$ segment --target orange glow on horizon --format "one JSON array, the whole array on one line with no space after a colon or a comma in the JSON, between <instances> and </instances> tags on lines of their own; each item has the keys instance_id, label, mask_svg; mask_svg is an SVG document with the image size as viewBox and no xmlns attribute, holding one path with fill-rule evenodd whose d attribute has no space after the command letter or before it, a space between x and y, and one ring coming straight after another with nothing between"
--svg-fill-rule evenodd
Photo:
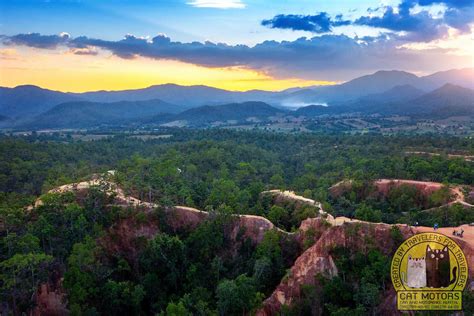
<instances>
[{"instance_id":1,"label":"orange glow on horizon","mask_svg":"<svg viewBox=\"0 0 474 316\"><path fill-rule=\"evenodd\" d=\"M80 92L100 90L114 90L137 89L159 84L172 83L183 85L205 85L228 90L243 91L256 89L276 91L298 86L325 85L336 83L328 81L307 80L295 78L285 79L277 79L257 71L240 67L210 68L169 60L154 60L140 57L125 60L103 52L98 52L98 55L77 55L68 50L58 51L46 51L28 48L15 49L7 48L0 48L0 85L10 87L27 84L32 84L44 88L66 92Z\"/></svg>"}]
</instances>

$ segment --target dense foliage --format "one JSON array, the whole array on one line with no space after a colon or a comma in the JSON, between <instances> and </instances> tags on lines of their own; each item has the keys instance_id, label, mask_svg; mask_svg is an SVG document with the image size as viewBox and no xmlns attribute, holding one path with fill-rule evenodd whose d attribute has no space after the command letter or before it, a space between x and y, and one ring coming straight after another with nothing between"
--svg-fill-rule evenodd
<instances>
[{"instance_id":1,"label":"dense foliage","mask_svg":"<svg viewBox=\"0 0 474 316\"><path fill-rule=\"evenodd\" d=\"M276 188L294 190L306 197L321 201L327 211L371 221L408 222L418 221L422 224L458 225L474 219L461 205L438 209L424 216L424 208L441 205L446 198L443 192L425 199L408 187L401 187L384 198L370 198L370 181L379 178L400 178L435 181L451 184L474 185L472 162L446 156L418 156L404 153L415 149L419 151L473 153L474 145L471 139L430 136L406 137L402 136L286 134L216 130L192 131L180 129L163 131L173 137L143 140L121 133L109 138L86 142L69 137L36 135L0 138L0 299L3 309L16 313L32 309L32 296L38 285L53 277L49 270L64 276L63 284L68 296L68 307L73 315L121 314L206 315L219 314L228 315L248 313L257 308L264 297L270 294L292 264L299 249L273 231L267 232L261 244L253 245L238 233L238 243L230 242L228 233L233 213L263 215L287 231L295 229L304 218L316 216L318 209L314 207L296 207L290 203L276 204L260 195L262 191ZM137 238L133 258L108 252L103 241L118 222L128 221L132 224L163 219L159 209L148 217L137 211L110 206L110 199L98 186L78 201L72 194L45 194L51 187L79 180L92 174L116 169L115 180L130 195L165 206L177 204L191 206L212 212L214 216L191 231L173 231L160 220L160 233L150 240ZM308 302L314 302L313 297L323 301L325 313L341 314L346 311L357 313L371 312L378 303L385 282L387 259L373 249L362 255L335 248L336 263L345 267L341 276L333 280L321 279L323 293L308 294ZM353 179L355 186L339 198L329 197L328 188L343 179ZM42 204L25 211L40 194L44 194ZM363 283L366 290L355 295L354 287Z\"/></svg>"}]
</instances>

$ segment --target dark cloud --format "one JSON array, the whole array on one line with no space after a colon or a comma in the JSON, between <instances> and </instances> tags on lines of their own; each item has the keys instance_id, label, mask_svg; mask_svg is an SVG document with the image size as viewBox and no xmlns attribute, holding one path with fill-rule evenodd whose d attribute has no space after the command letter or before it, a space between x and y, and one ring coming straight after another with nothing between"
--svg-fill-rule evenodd
<instances>
[{"instance_id":1,"label":"dark cloud","mask_svg":"<svg viewBox=\"0 0 474 316\"><path fill-rule=\"evenodd\" d=\"M4 43L8 45L23 45L38 48L55 48L59 45L66 43L70 38L69 34L65 33L62 33L58 35L42 35L38 33L30 33L26 34L20 34L8 37L4 37Z\"/></svg>"},{"instance_id":2,"label":"dark cloud","mask_svg":"<svg viewBox=\"0 0 474 316\"><path fill-rule=\"evenodd\" d=\"M461 10L455 9L449 9L445 12L444 17L446 24L454 28L455 28L464 33L469 33L471 28L474 23L474 6L468 7Z\"/></svg>"},{"instance_id":3,"label":"dark cloud","mask_svg":"<svg viewBox=\"0 0 474 316\"><path fill-rule=\"evenodd\" d=\"M327 33L331 32L333 27L345 25L361 25L370 27L387 29L393 32L404 32L403 39L406 41L418 41L425 42L445 37L448 33L448 26L454 28L463 33L470 32L471 27L474 22L474 0L403 0L397 7L387 6L367 9L368 13L381 12L381 15L362 16L353 21L345 20L342 15L338 15L333 19L325 12L318 13L317 15L299 15L283 14L277 15L269 20L263 20L260 24L273 28L287 29L303 31L307 31L315 33ZM412 9L417 5L424 7L433 5L434 4L444 4L447 8L442 17L434 17L424 8L420 11L414 12ZM395 37L402 38L401 34L394 34Z\"/></svg>"},{"instance_id":4,"label":"dark cloud","mask_svg":"<svg viewBox=\"0 0 474 316\"><path fill-rule=\"evenodd\" d=\"M395 13L393 7L387 7L383 15L379 17L380 16L365 16L361 17L354 21L354 24L359 25L364 25L374 27L383 28L395 31L412 31L417 30L424 27L427 22L432 20L430 16L425 12L420 13L416 15L405 14Z\"/></svg>"},{"instance_id":5,"label":"dark cloud","mask_svg":"<svg viewBox=\"0 0 474 316\"><path fill-rule=\"evenodd\" d=\"M334 21L326 12L322 12L315 15L287 15L283 14L277 15L271 19L262 21L261 24L270 28L289 29L296 31L307 31L315 33L327 33L331 31L333 27L351 24L349 23L351 22L342 20L342 15L337 15Z\"/></svg>"},{"instance_id":6,"label":"dark cloud","mask_svg":"<svg viewBox=\"0 0 474 316\"><path fill-rule=\"evenodd\" d=\"M158 35L150 40L130 35L121 40L113 41L91 38L83 36L64 40L60 44L71 49L86 51L106 50L122 58L129 59L138 56L157 59L175 60L207 67L225 67L236 66L253 69L281 78L292 78L296 77L308 79L343 80L365 73L382 69L396 69L412 71L433 71L433 60L437 60L436 68L453 68L453 64L468 64L470 58L452 55L446 50L414 51L400 47L403 42L389 34L376 37L353 38L343 35L326 35L310 38L303 37L293 41L265 41L254 46L238 45L229 45L220 43L204 42L196 42L186 43L174 41L163 35ZM38 47L36 38L30 38L31 42L24 40L15 44ZM19 36L5 36L0 40L5 44L13 44L11 39ZM41 47L47 49L55 49L52 45Z\"/></svg>"},{"instance_id":7,"label":"dark cloud","mask_svg":"<svg viewBox=\"0 0 474 316\"><path fill-rule=\"evenodd\" d=\"M353 24L387 29L391 31L398 32L403 31L407 33L404 37L405 41L429 41L447 36L448 32L448 26L454 28L463 33L469 32L472 24L474 23L474 1L470 0L404 0L398 5L397 10L390 6L385 7L384 15L378 16L363 16L355 20ZM411 11L416 5L425 6L429 6L434 4L444 4L447 8L442 17L433 17L428 11L424 10L414 13Z\"/></svg>"},{"instance_id":8,"label":"dark cloud","mask_svg":"<svg viewBox=\"0 0 474 316\"><path fill-rule=\"evenodd\" d=\"M447 29L446 24L443 19L434 19L426 10L415 14L411 14L408 6L403 6L403 2L396 13L392 7L387 7L382 16L363 16L355 20L353 24L358 25L362 25L379 28L383 28L392 31L398 32L403 31L409 33L406 36L405 40L416 41L429 41L441 38L447 35Z\"/></svg>"},{"instance_id":9,"label":"dark cloud","mask_svg":"<svg viewBox=\"0 0 474 316\"><path fill-rule=\"evenodd\" d=\"M131 35L127 35L124 39L117 41L107 41L98 39L94 39L82 36L74 39L69 42L69 46L80 47L95 47L111 51L115 55L127 59L133 58L139 56L157 59L173 59L210 67L218 67L244 64L250 47L243 45L232 46L224 44L208 42L194 42L188 43L176 42L172 42L171 39L163 35L158 35L150 40Z\"/></svg>"}]
</instances>

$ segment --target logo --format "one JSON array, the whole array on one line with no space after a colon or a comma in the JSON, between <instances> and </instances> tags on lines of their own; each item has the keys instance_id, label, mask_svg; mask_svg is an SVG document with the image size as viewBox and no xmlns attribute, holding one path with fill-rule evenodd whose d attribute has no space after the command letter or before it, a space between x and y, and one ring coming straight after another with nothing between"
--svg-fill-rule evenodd
<instances>
[{"instance_id":1,"label":"logo","mask_svg":"<svg viewBox=\"0 0 474 316\"><path fill-rule=\"evenodd\" d=\"M468 265L464 253L457 243L447 236L436 233L419 233L404 241L397 250L392 260L391 269L391 279L397 293L397 306L399 310L462 310L462 293L467 283L468 277Z\"/></svg>"}]
</instances>

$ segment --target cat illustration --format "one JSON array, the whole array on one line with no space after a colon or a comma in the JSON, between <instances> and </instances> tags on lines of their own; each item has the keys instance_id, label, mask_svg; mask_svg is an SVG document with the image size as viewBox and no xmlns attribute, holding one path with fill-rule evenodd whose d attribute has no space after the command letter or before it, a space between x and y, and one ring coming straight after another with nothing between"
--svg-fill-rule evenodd
<instances>
[{"instance_id":1,"label":"cat illustration","mask_svg":"<svg viewBox=\"0 0 474 316\"><path fill-rule=\"evenodd\" d=\"M453 277L451 280L450 257L448 247L446 246L441 250L437 249L433 249L428 245L426 249L426 273L427 287L437 288L446 287L455 282L456 278L457 267L452 268Z\"/></svg>"},{"instance_id":2,"label":"cat illustration","mask_svg":"<svg viewBox=\"0 0 474 316\"><path fill-rule=\"evenodd\" d=\"M414 258L410 255L408 255L407 270L406 276L402 271L402 280L407 287L416 288L426 287L427 282L426 277L426 262L425 257L419 258Z\"/></svg>"}]
</instances>

